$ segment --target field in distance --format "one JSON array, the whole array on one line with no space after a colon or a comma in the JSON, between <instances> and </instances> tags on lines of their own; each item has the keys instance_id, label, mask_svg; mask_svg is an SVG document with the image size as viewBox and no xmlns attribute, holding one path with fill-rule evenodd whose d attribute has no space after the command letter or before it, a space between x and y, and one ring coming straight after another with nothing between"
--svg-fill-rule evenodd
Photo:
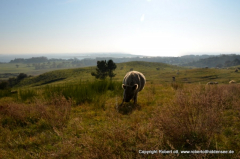
<instances>
[{"instance_id":1,"label":"field in distance","mask_svg":"<svg viewBox=\"0 0 240 159\"><path fill-rule=\"evenodd\" d=\"M176 82L183 83L190 83L205 84L211 81L217 82L220 84L227 84L230 80L234 80L239 83L239 73L235 71L235 67L230 68L226 69L202 68L196 68L182 67L160 63L145 62L141 62L137 61L139 62L134 62L118 63L115 71L116 75L113 79L116 81L121 81L127 72L131 69L142 72L146 77L147 81L150 81L156 83L172 83L172 77L175 77ZM26 79L19 84L19 86L38 86L48 84L54 84L61 83L78 81L82 80L83 81L90 80L91 82L95 78L91 76L91 72L95 71L96 67L84 67L82 68L66 69L58 70L47 72L37 76Z\"/></svg>"},{"instance_id":2,"label":"field in distance","mask_svg":"<svg viewBox=\"0 0 240 159\"><path fill-rule=\"evenodd\" d=\"M31 64L21 63L0 63L0 80L6 80L11 77L15 77L20 73L24 73L28 75L34 76L39 75L43 73L55 70L70 68L73 68L72 64L71 67L68 63L64 63L60 61L54 61L56 62L42 63Z\"/></svg>"}]
</instances>

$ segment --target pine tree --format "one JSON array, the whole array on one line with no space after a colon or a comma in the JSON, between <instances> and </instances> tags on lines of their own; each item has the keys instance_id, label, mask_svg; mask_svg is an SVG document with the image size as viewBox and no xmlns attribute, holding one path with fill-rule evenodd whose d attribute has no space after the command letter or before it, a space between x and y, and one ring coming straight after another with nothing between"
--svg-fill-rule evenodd
<instances>
[{"instance_id":1,"label":"pine tree","mask_svg":"<svg viewBox=\"0 0 240 159\"><path fill-rule=\"evenodd\" d=\"M117 67L115 63L111 60L108 60L106 63L106 60L101 60L103 61L97 61L97 65L96 72L92 72L91 74L93 77L94 75L96 79L103 79L101 80L105 79L108 75L112 81L112 76L113 78L116 74L113 73L113 69L114 71Z\"/></svg>"},{"instance_id":2,"label":"pine tree","mask_svg":"<svg viewBox=\"0 0 240 159\"><path fill-rule=\"evenodd\" d=\"M115 77L116 74L113 73L113 69L114 71L117 67L115 63L114 64L113 60L108 60L107 64L108 70L108 75L110 78L111 81L113 77Z\"/></svg>"},{"instance_id":3,"label":"pine tree","mask_svg":"<svg viewBox=\"0 0 240 159\"><path fill-rule=\"evenodd\" d=\"M91 73L91 75L96 77L98 79L105 79L108 75L108 70L106 60L105 61L101 60L103 61L97 61L97 64L96 73L94 72Z\"/></svg>"}]
</instances>

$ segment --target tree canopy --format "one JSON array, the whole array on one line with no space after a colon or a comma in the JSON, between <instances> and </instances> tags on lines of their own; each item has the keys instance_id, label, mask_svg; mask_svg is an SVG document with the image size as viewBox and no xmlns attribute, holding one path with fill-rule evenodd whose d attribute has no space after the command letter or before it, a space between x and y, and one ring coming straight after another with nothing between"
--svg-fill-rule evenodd
<instances>
[{"instance_id":1,"label":"tree canopy","mask_svg":"<svg viewBox=\"0 0 240 159\"><path fill-rule=\"evenodd\" d=\"M97 60L97 65L96 72L92 72L91 74L93 77L94 75L96 79L102 79L102 80L106 78L108 76L109 76L111 80L112 80L112 79L116 74L113 73L113 72L117 67L115 63L114 64L113 60L109 59L111 60L108 60L106 63L106 60L98 61Z\"/></svg>"}]
</instances>

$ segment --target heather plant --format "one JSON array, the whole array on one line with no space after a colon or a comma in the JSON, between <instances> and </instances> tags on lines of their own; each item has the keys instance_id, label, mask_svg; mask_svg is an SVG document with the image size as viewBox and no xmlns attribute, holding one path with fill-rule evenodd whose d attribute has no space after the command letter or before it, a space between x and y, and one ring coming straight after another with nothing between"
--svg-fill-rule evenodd
<instances>
[{"instance_id":1,"label":"heather plant","mask_svg":"<svg viewBox=\"0 0 240 159\"><path fill-rule=\"evenodd\" d=\"M159 108L153 120L156 125L160 127L164 133L164 143L170 142L174 149L183 150L196 150L219 149L224 142L222 138L220 137L222 132L229 134L228 124L226 124L228 116L224 113L235 105L237 108L236 101L240 94L240 90L239 87L225 86L206 86L195 85L194 88L185 88L177 91L175 99L164 106L164 108ZM215 142L222 143L217 146ZM239 104L237 109L236 107L235 110L239 109Z\"/></svg>"}]
</instances>

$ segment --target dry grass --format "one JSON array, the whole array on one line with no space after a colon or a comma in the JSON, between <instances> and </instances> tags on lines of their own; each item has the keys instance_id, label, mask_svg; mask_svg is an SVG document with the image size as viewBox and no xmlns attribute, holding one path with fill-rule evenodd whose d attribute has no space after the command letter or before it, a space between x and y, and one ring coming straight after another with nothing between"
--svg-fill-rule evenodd
<instances>
[{"instance_id":1,"label":"dry grass","mask_svg":"<svg viewBox=\"0 0 240 159\"><path fill-rule=\"evenodd\" d=\"M45 153L40 152L44 149L52 149L53 145L61 140L61 132L67 125L71 111L71 101L67 100L61 96L56 96L48 101L41 99L35 99L34 103L28 104L21 103L15 102L2 102L0 105L0 137L0 143L1 154L5 154L1 158L40 158L44 156L48 156L46 151Z\"/></svg>"},{"instance_id":2,"label":"dry grass","mask_svg":"<svg viewBox=\"0 0 240 159\"><path fill-rule=\"evenodd\" d=\"M169 145L167 149L188 150L220 150L227 149L234 150L238 152L239 150L236 145L234 146L230 146L217 145L217 143L225 142L221 135L226 129L230 125L227 125L229 119L227 119L226 112L229 110L234 110L239 115L236 116L239 120L240 106L239 108L240 87L232 86L208 86L194 85L194 87L190 86L178 91L175 98L172 102L166 103L164 107L157 110L154 118L153 119L155 127L160 127L164 134L164 141L166 145ZM209 157L212 155L205 154L201 157ZM238 136L233 137L239 141L240 139ZM236 130L235 128L236 132L234 133L239 133L240 129ZM237 120L232 123L239 123Z\"/></svg>"},{"instance_id":3,"label":"dry grass","mask_svg":"<svg viewBox=\"0 0 240 159\"><path fill-rule=\"evenodd\" d=\"M111 95L111 92L107 92L98 97L95 102L89 103L83 103L73 106L72 102L60 95L55 95L51 98L47 100L39 98L35 98L29 103L24 103L7 98L1 101L0 108L0 158L71 158L230 158L235 158L239 157L240 145L240 105L240 85L229 85L207 86L192 84L186 84L173 90L170 84L158 84L148 83L142 92L139 93L138 102L138 107L132 107L132 102L125 104L125 108L121 108L123 112L117 112L115 109L115 103L121 103L122 95L118 94ZM232 155L188 154L189 155L180 154L140 154L139 150L233 150L236 152Z\"/></svg>"},{"instance_id":4,"label":"dry grass","mask_svg":"<svg viewBox=\"0 0 240 159\"><path fill-rule=\"evenodd\" d=\"M172 82L171 81L171 86L174 90L181 89L183 88L183 84L182 83Z\"/></svg>"},{"instance_id":5,"label":"dry grass","mask_svg":"<svg viewBox=\"0 0 240 159\"><path fill-rule=\"evenodd\" d=\"M70 114L71 110L71 102L70 100L66 100L64 97L55 95L51 100L45 101L43 100L45 99L35 99L35 102L30 104L16 103L17 102L7 103L2 103L0 106L1 111L0 114L3 120L2 121L2 125L10 127L21 126L21 127L26 126L29 124L33 124L37 122L41 119L45 120L53 127L61 127L65 126Z\"/></svg>"}]
</instances>

